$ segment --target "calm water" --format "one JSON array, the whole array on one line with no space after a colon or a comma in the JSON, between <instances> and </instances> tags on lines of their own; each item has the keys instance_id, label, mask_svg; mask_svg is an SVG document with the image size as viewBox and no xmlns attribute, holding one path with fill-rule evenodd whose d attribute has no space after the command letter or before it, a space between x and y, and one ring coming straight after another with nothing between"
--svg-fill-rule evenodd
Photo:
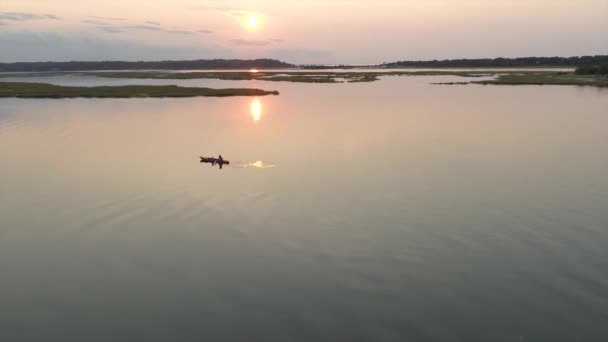
<instances>
[{"instance_id":1,"label":"calm water","mask_svg":"<svg viewBox=\"0 0 608 342\"><path fill-rule=\"evenodd\" d=\"M35 80L63 84L176 84L230 87L251 86L282 92L280 96L255 98L0 100L0 341L552 341L607 341L608 329L608 90L566 86L439 86L429 82L461 80L453 77L388 77L379 82L352 84L306 84L246 81L190 80L183 81L99 79L64 75ZM198 155L219 155L238 163L222 170L198 162Z\"/></svg>"}]
</instances>

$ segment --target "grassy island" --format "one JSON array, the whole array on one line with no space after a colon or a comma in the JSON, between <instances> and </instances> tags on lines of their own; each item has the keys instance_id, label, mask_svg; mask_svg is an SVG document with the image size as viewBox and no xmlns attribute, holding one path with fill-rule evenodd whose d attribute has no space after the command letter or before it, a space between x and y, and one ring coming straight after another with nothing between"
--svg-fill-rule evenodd
<instances>
[{"instance_id":1,"label":"grassy island","mask_svg":"<svg viewBox=\"0 0 608 342\"><path fill-rule=\"evenodd\" d=\"M572 73L558 72L531 72L529 73L500 74L494 79L490 80L474 81L469 83L489 85L570 85L585 86L608 87L608 76L596 75L584 75Z\"/></svg>"},{"instance_id":2,"label":"grassy island","mask_svg":"<svg viewBox=\"0 0 608 342\"><path fill-rule=\"evenodd\" d=\"M598 73L583 74L573 72L553 71L518 71L512 70L490 71L453 71L449 70L411 71L388 70L377 72L348 72L318 71L304 72L300 71L276 72L261 72L257 73L245 72L197 72L171 73L154 71L148 72L122 72L96 73L95 75L101 77L119 78L162 79L207 79L205 78L228 80L248 80L313 83L339 83L372 82L377 81L384 76L456 76L468 78L495 77L489 80L478 80L463 82L451 82L442 84L530 85L579 85L603 87L608 86L608 76Z\"/></svg>"},{"instance_id":3,"label":"grassy island","mask_svg":"<svg viewBox=\"0 0 608 342\"><path fill-rule=\"evenodd\" d=\"M121 86L75 87L61 86L43 83L0 82L0 97L37 98L124 98L151 97L157 98L166 97L188 97L209 96L214 97L237 96L253 96L278 95L278 91L268 91L259 89L245 88L214 89L210 88L182 87L172 85L160 86L137 85Z\"/></svg>"},{"instance_id":4,"label":"grassy island","mask_svg":"<svg viewBox=\"0 0 608 342\"><path fill-rule=\"evenodd\" d=\"M369 82L378 81L380 76L424 76L453 75L467 77L476 77L483 76L484 72L462 71L410 71L388 70L379 72L374 71L339 72L329 71L273 71L251 72L247 71L225 72L183 72L177 73L173 72L153 71L129 72L109 72L93 73L94 76L110 78L151 79L209 79L232 80L251 80L285 82L312 83L340 83Z\"/></svg>"}]
</instances>

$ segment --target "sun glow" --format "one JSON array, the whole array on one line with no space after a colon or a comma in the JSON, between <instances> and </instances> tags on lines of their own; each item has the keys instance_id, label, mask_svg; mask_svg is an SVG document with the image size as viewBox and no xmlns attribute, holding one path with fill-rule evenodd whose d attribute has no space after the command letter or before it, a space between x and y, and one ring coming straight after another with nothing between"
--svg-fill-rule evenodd
<instances>
[{"instance_id":1,"label":"sun glow","mask_svg":"<svg viewBox=\"0 0 608 342\"><path fill-rule=\"evenodd\" d=\"M259 73L259 69L253 68L252 68L248 71L251 73Z\"/></svg>"},{"instance_id":2,"label":"sun glow","mask_svg":"<svg viewBox=\"0 0 608 342\"><path fill-rule=\"evenodd\" d=\"M263 113L263 107L261 102L259 98L255 97L252 101L250 105L250 112L254 122L258 122L261 118Z\"/></svg>"},{"instance_id":3,"label":"sun glow","mask_svg":"<svg viewBox=\"0 0 608 342\"><path fill-rule=\"evenodd\" d=\"M254 14L249 14L246 19L246 23L248 27L250 30L254 30L257 29L260 24L260 18L259 16Z\"/></svg>"}]
</instances>

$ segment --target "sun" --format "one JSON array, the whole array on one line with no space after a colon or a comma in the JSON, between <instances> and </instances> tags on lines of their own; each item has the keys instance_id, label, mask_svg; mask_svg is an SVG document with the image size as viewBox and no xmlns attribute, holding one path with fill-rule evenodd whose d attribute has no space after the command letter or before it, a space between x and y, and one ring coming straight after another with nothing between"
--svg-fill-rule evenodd
<instances>
[{"instance_id":1,"label":"sun","mask_svg":"<svg viewBox=\"0 0 608 342\"><path fill-rule=\"evenodd\" d=\"M251 14L247 16L246 21L247 26L252 30L254 30L258 28L260 24L260 18L259 16L254 14Z\"/></svg>"}]
</instances>

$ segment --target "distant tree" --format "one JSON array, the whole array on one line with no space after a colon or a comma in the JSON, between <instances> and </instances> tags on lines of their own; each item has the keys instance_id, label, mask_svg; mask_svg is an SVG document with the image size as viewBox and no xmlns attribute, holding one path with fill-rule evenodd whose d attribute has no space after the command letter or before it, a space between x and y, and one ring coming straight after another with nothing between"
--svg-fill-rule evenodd
<instances>
[{"instance_id":1,"label":"distant tree","mask_svg":"<svg viewBox=\"0 0 608 342\"><path fill-rule=\"evenodd\" d=\"M478 59L464 59L442 60L418 61L401 61L389 63L385 63L380 66L385 67L539 67L562 66L571 66L569 67L592 65L608 64L608 56L603 56L599 55L597 56L563 57L532 57L510 58Z\"/></svg>"},{"instance_id":2,"label":"distant tree","mask_svg":"<svg viewBox=\"0 0 608 342\"><path fill-rule=\"evenodd\" d=\"M215 59L211 60L168 61L152 61L148 62L140 61L136 62L118 61L102 61L98 62L82 61L60 62L6 63L0 63L0 71L9 72L34 72L57 71L76 71L99 70L140 70L144 69L159 70L185 70L208 69L223 69L278 68L285 68L294 67L294 65L280 61L272 59L238 60Z\"/></svg>"}]
</instances>

